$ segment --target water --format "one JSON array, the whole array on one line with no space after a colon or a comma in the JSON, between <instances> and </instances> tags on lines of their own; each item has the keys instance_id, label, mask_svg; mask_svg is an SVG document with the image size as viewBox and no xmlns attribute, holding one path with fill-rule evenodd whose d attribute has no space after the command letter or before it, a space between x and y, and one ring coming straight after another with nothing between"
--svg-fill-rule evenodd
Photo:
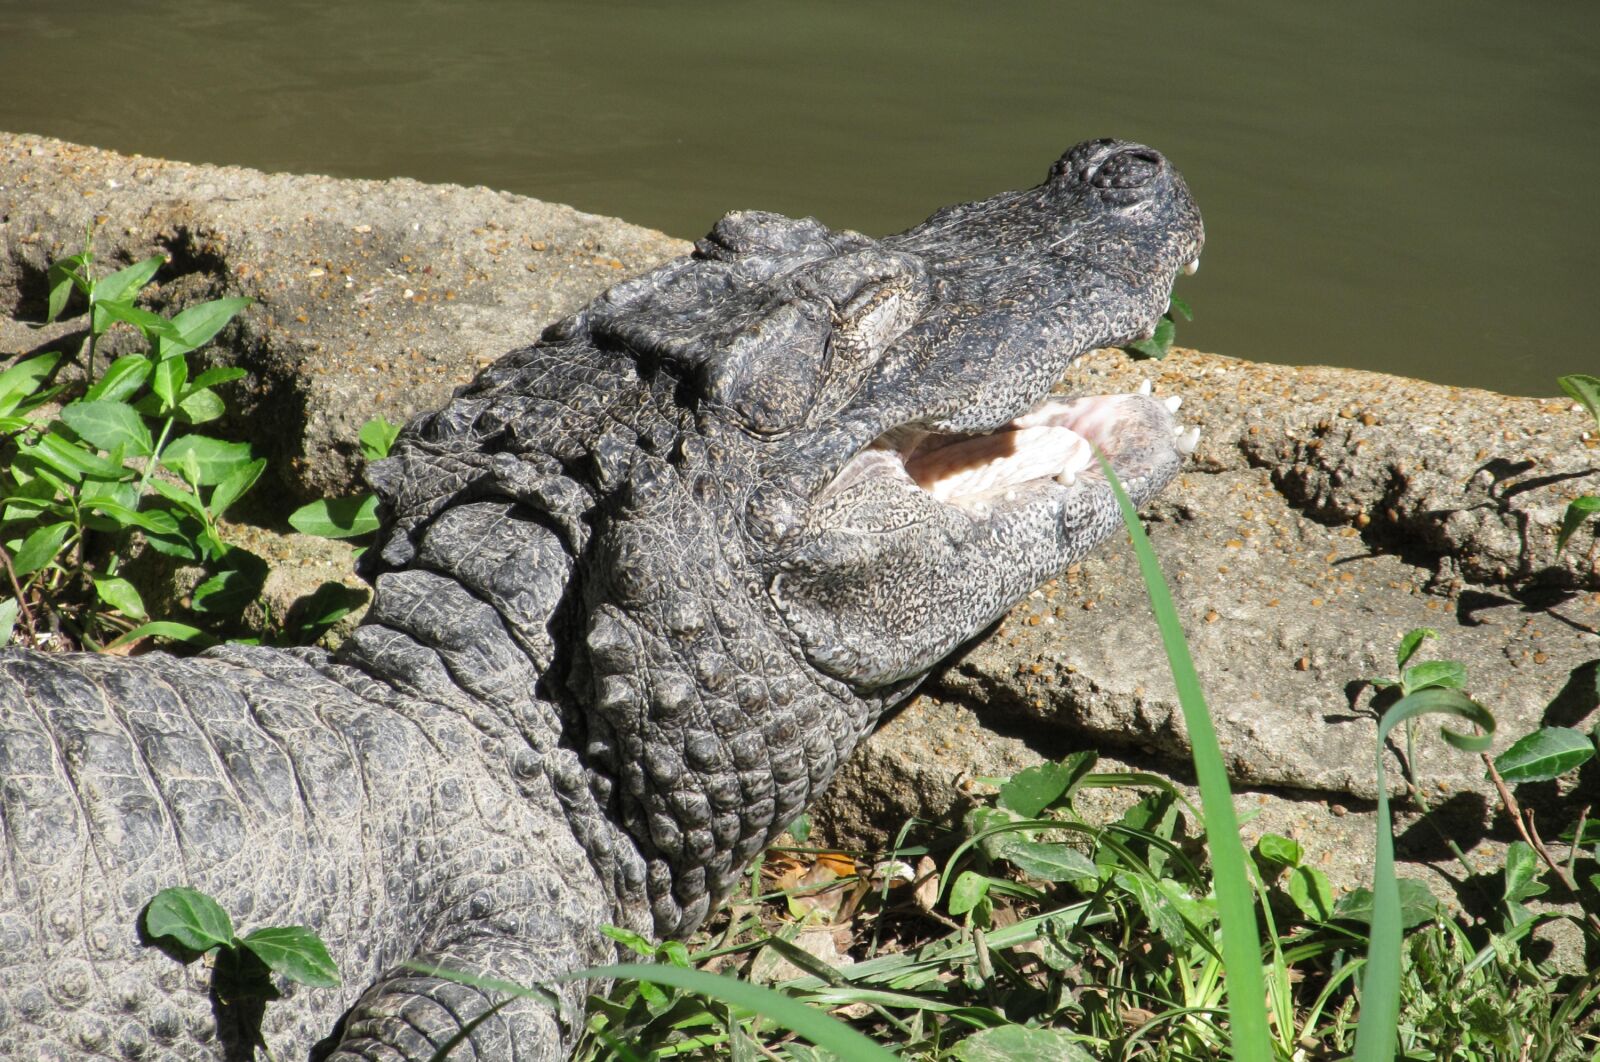
<instances>
[{"instance_id":1,"label":"water","mask_svg":"<svg viewBox=\"0 0 1600 1062\"><path fill-rule=\"evenodd\" d=\"M1373 368L1516 393L1553 393L1556 374L1600 371L1591 336L1600 182L1600 9L1591 3L1361 0L1347 4L974 2L546 2L542 0L138 0L0 0L0 127L158 156L280 170L491 185L695 237L728 208L769 208L878 234L911 225L937 206L1037 181L1060 150L1089 135L1139 138L1164 150L1184 171L1208 221L1203 270L1178 289L1198 311L1180 341L1244 358Z\"/></svg>"}]
</instances>

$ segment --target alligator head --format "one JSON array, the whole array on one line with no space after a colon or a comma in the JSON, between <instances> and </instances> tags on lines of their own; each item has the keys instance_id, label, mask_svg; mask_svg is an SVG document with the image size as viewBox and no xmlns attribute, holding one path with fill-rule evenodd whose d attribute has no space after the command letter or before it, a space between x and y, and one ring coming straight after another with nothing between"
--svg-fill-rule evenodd
<instances>
[{"instance_id":1,"label":"alligator head","mask_svg":"<svg viewBox=\"0 0 1600 1062\"><path fill-rule=\"evenodd\" d=\"M568 706L561 742L579 751L587 780L568 805L596 801L600 819L623 824L642 864L623 876L646 894L658 932L685 932L769 839L796 816L874 721L944 657L1120 526L1115 500L1093 454L1102 451L1137 503L1167 484L1192 445L1165 404L1145 395L1051 398L1052 388L1081 353L1148 335L1166 309L1175 274L1198 262L1202 223L1181 177L1157 151L1106 139L1079 144L1055 163L1040 186L942 210L912 230L880 240L766 213L728 214L690 256L620 286L486 372L445 410L409 427L390 462L373 472L390 520L383 562L404 567L445 506L509 496L529 519L560 532L572 568L542 629L518 632L522 645L549 647L540 696Z\"/></svg>"}]
</instances>

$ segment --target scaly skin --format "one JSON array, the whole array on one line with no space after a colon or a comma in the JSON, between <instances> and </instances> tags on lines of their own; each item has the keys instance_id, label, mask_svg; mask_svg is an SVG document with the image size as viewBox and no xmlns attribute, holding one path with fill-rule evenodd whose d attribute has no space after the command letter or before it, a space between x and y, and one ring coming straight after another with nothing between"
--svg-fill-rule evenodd
<instances>
[{"instance_id":1,"label":"scaly skin","mask_svg":"<svg viewBox=\"0 0 1600 1062\"><path fill-rule=\"evenodd\" d=\"M622 285L487 370L444 409L407 426L391 458L368 471L385 514L379 547L367 554L376 597L365 623L337 654L223 647L194 660L0 654L0 1055L7 1057L251 1057L264 1042L276 1057L423 1059L485 1009L481 993L402 966L420 961L532 983L613 957L602 924L670 937L693 931L762 846L798 815L886 708L904 699L934 664L1116 528L1115 504L1097 468L1010 479L981 494L936 498L906 471L906 453L938 454L949 436L994 433L997 450L1018 445L1007 424L1039 403L1076 355L1147 333L1165 308L1174 274L1200 253L1201 221L1178 175L1149 148L1103 140L1075 147L1037 188L943 210L915 229L882 241L768 214L729 214L690 257ZM179 963L138 936L140 910L159 889L183 883L211 892L242 927L305 923L325 938L345 980L341 990L295 989L266 1005L210 993L209 970ZM1183 446L1162 403L1134 396L1088 402L1059 415L1099 443L1137 501L1150 497L1176 474ZM553 985L557 1006L521 1001L477 1025L453 1058L560 1058L575 1038L583 989Z\"/></svg>"}]
</instances>

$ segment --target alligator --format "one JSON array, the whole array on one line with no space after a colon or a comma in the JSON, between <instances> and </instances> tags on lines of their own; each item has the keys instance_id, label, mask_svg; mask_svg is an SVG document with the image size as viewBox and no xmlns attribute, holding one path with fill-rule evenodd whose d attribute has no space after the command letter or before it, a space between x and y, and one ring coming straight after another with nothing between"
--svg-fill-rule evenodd
<instances>
[{"instance_id":1,"label":"alligator","mask_svg":"<svg viewBox=\"0 0 1600 1062\"><path fill-rule=\"evenodd\" d=\"M1148 336L1166 309L1175 275L1199 262L1203 225L1183 180L1160 153L1138 144L1100 139L1071 148L1036 187L939 210L918 226L882 240L761 211L727 214L691 254L617 286L486 369L439 411L414 419L368 477L382 504L378 542L361 561L375 593L364 623L334 652L225 645L193 658L0 653L0 1057L424 1059L455 1036L454 1058L562 1058L581 1032L583 985L558 976L615 958L607 925L668 939L693 932L759 851L799 815L857 743L942 660L1121 525L1101 452L1138 504L1168 484L1197 439L1150 394L1061 397L1052 390L1080 353ZM218 990L211 970L150 944L140 914L157 891L177 884L211 893L242 927L304 923L323 937L344 978L339 990L280 984L270 1006ZM487 1015L496 993L436 973L443 967L549 988Z\"/></svg>"}]
</instances>

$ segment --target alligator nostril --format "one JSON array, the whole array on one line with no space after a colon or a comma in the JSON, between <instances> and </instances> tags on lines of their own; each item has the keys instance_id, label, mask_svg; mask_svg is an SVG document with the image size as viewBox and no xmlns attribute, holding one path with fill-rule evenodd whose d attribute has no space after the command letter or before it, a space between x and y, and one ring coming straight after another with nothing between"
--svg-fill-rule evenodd
<instances>
[{"instance_id":1,"label":"alligator nostril","mask_svg":"<svg viewBox=\"0 0 1600 1062\"><path fill-rule=\"evenodd\" d=\"M1146 148L1131 148L1116 153L1105 159L1089 178L1094 186L1105 189L1128 189L1141 187L1156 177L1160 172L1163 160L1160 155Z\"/></svg>"}]
</instances>

